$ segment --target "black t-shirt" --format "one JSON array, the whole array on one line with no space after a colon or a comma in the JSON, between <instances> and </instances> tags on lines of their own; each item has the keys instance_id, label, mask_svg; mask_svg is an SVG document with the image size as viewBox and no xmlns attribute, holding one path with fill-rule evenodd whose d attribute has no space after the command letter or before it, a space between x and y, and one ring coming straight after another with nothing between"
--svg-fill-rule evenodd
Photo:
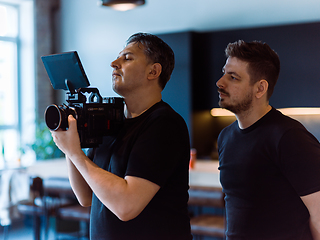
<instances>
[{"instance_id":1,"label":"black t-shirt","mask_svg":"<svg viewBox=\"0 0 320 240\"><path fill-rule=\"evenodd\" d=\"M220 180L225 193L227 222L227 239L278 240L307 240L312 239L309 227L309 214L300 197L320 190L320 145L316 138L304 128L302 124L282 114L274 108L253 125L243 130L239 128L237 121L226 128L219 134L218 143L220 168Z\"/></svg>"},{"instance_id":2,"label":"black t-shirt","mask_svg":"<svg viewBox=\"0 0 320 240\"><path fill-rule=\"evenodd\" d=\"M119 240L123 239L156 240L187 240L192 239L187 208L188 194L188 170L190 154L190 147L188 131L185 123L182 117L175 112L169 105L161 101L136 118L126 119L123 128L117 137L105 137L102 145L96 149L93 160L98 166L111 172L120 177L124 177L128 175L143 178L159 185L160 189L143 211L135 218L126 222L120 220L93 195L91 212L90 235L91 239L98 239Z\"/></svg>"}]
</instances>

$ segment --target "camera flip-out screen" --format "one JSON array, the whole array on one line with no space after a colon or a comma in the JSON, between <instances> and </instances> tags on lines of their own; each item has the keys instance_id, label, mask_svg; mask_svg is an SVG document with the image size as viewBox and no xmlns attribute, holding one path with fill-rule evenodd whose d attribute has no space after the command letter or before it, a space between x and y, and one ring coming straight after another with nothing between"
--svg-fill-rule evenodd
<instances>
[{"instance_id":1,"label":"camera flip-out screen","mask_svg":"<svg viewBox=\"0 0 320 240\"><path fill-rule=\"evenodd\" d=\"M56 54L49 55L40 57L42 60L52 85L54 89L58 89L69 90L66 81L67 79L70 84L71 83L74 89L83 88L88 87L90 84L87 77L85 73L79 57L76 51L67 52Z\"/></svg>"}]
</instances>

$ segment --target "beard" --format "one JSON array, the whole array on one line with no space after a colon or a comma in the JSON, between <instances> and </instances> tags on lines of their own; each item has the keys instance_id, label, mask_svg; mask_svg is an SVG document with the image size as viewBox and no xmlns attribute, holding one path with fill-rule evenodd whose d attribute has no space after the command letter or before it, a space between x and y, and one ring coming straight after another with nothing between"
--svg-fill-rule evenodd
<instances>
[{"instance_id":1,"label":"beard","mask_svg":"<svg viewBox=\"0 0 320 240\"><path fill-rule=\"evenodd\" d=\"M235 114L239 114L249 110L251 108L252 104L252 94L250 91L245 97L238 102L233 104L231 103L229 103L229 104L224 101L224 99L220 99L219 102L219 106L222 108L224 108L234 113ZM228 93L221 89L219 89L219 91L230 96Z\"/></svg>"}]
</instances>

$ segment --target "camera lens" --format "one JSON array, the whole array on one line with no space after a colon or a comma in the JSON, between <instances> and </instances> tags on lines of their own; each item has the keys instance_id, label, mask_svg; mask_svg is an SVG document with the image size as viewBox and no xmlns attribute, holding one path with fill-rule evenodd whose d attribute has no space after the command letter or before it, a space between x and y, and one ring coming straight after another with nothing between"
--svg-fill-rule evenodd
<instances>
[{"instance_id":1,"label":"camera lens","mask_svg":"<svg viewBox=\"0 0 320 240\"><path fill-rule=\"evenodd\" d=\"M65 129L67 128L67 121L64 110L60 109L57 105L49 105L46 110L45 113L45 121L48 128L52 130L56 130L60 128Z\"/></svg>"}]
</instances>

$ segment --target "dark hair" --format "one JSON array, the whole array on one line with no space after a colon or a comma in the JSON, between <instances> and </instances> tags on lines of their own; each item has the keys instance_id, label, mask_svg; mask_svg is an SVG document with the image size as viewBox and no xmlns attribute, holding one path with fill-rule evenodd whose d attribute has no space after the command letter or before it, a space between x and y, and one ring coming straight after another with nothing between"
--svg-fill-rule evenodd
<instances>
[{"instance_id":1,"label":"dark hair","mask_svg":"<svg viewBox=\"0 0 320 240\"><path fill-rule=\"evenodd\" d=\"M159 78L159 86L163 89L170 78L175 64L174 52L163 40L156 36L148 33L136 33L129 37L127 41L127 45L131 43L140 43L144 46L144 50L147 57L152 63L159 63L162 67L162 71Z\"/></svg>"},{"instance_id":2,"label":"dark hair","mask_svg":"<svg viewBox=\"0 0 320 240\"><path fill-rule=\"evenodd\" d=\"M280 61L277 53L273 50L265 43L258 41L254 41L249 43L242 40L240 40L233 43L229 43L225 51L227 57L235 57L245 62L249 62L248 72L250 76L251 83L253 84L262 79L264 79L268 82L268 86L267 99L269 100L272 94L280 73Z\"/></svg>"}]
</instances>

